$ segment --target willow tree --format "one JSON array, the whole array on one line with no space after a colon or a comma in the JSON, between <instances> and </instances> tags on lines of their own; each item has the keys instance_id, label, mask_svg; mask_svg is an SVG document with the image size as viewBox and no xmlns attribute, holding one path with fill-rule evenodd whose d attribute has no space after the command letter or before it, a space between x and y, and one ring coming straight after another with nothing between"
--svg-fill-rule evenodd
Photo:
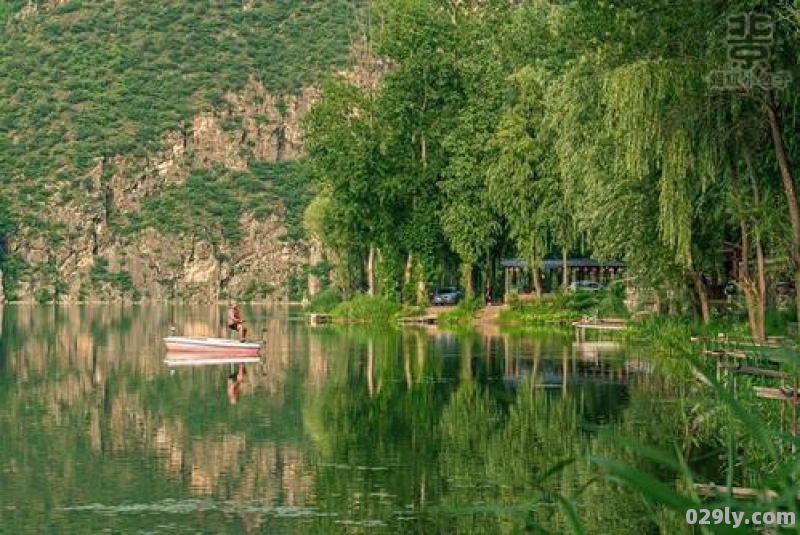
<instances>
[{"instance_id":1,"label":"willow tree","mask_svg":"<svg viewBox=\"0 0 800 535\"><path fill-rule=\"evenodd\" d=\"M759 51L766 55L755 61L750 72L739 69L739 80L736 85L717 88L718 100L727 103L728 123L721 128L732 133L728 148L731 189L734 195L734 204L740 226L742 259L739 277L748 308L748 317L755 337L763 340L766 336L765 318L768 294L767 254L775 260L787 257L794 272L796 304L800 320L800 209L797 192L796 164L800 149L796 142L797 100L790 80L796 80L799 74L797 59L800 48L797 32L785 16L791 1L773 2L734 2L726 7L723 20L730 17L760 16L760 24L769 24L770 36ZM729 56L718 68L729 69L738 65Z\"/></svg>"},{"instance_id":2,"label":"willow tree","mask_svg":"<svg viewBox=\"0 0 800 535\"><path fill-rule=\"evenodd\" d=\"M535 71L530 68L522 68L511 77L514 90L514 100L507 108L501 119L498 129L491 142L497 154L488 170L488 193L492 203L508 224L510 235L530 267L536 294L541 294L540 265L549 248L549 216L545 200L559 184L546 175L546 167L542 165L546 153L550 148L542 127L544 111L542 100L542 89Z\"/></svg>"},{"instance_id":3,"label":"willow tree","mask_svg":"<svg viewBox=\"0 0 800 535\"><path fill-rule=\"evenodd\" d=\"M304 212L304 227L313 240L316 240L323 250L325 255L333 262L334 275L333 282L345 295L350 295L359 290L364 277L364 267L361 262L367 253L362 240L366 230L360 226L360 220L352 215L349 207L340 205L340 201L332 197L326 186L322 185L318 190L315 196Z\"/></svg>"},{"instance_id":4,"label":"willow tree","mask_svg":"<svg viewBox=\"0 0 800 535\"><path fill-rule=\"evenodd\" d=\"M617 148L613 165L614 173L646 180L655 175L657 179L653 193L658 199L657 223L662 242L674 251L677 263L686 271L700 299L703 319L707 323L710 319L706 288L695 256L699 250L694 245L693 216L709 186L717 177L719 161L716 139L709 132L711 124L705 108L706 96L703 72L697 66L678 60L640 60L611 71L606 78L604 96L607 107L607 128Z\"/></svg>"},{"instance_id":5,"label":"willow tree","mask_svg":"<svg viewBox=\"0 0 800 535\"><path fill-rule=\"evenodd\" d=\"M686 279L694 286L705 321L709 316L705 287L701 273L707 259L696 257L707 249L696 245L697 207L708 201L707 188L718 178L719 159L718 140L713 131L713 112L709 109L705 79L707 67L699 52L704 48L707 6L682 5L672 6L624 2L611 6L600 3L579 2L563 9L558 18L558 33L572 54L558 77L547 113L557 132L556 147L562 174L577 201L579 226L590 238L590 248L612 256L623 256L633 270L644 276L638 282L682 288Z\"/></svg>"},{"instance_id":6,"label":"willow tree","mask_svg":"<svg viewBox=\"0 0 800 535\"><path fill-rule=\"evenodd\" d=\"M800 325L800 199L797 192L796 165L797 159L800 155L800 148L797 144L797 127L798 105L795 88L788 83L783 88L777 81L781 79L796 81L800 75L800 67L796 59L800 53L800 41L795 30L783 21L787 9L792 3L788 0L776 2L765 2L760 6L773 23L781 22L776 24L772 54L763 66L763 74L769 77L770 83L765 84L755 83L751 86L743 87L744 94L756 100L760 105L762 115L769 127L772 148L786 203L791 230L790 247L791 262L794 268L795 290L795 301L798 325Z\"/></svg>"},{"instance_id":7,"label":"willow tree","mask_svg":"<svg viewBox=\"0 0 800 535\"><path fill-rule=\"evenodd\" d=\"M447 162L440 185L444 205L441 215L442 227L451 246L461 259L462 275L468 296L472 296L475 282L474 267L484 257L486 261L487 284L491 275L493 252L502 237L501 219L495 209L488 194L486 177L493 153L490 142L495 130L503 106L506 89L502 35L509 11L507 7L495 10L485 6L483 9L465 10L459 21L457 32L459 56L456 66L458 70L465 96L451 129L444 140Z\"/></svg>"},{"instance_id":8,"label":"willow tree","mask_svg":"<svg viewBox=\"0 0 800 535\"><path fill-rule=\"evenodd\" d=\"M782 195L779 187L770 178L771 158L767 132L754 124L755 114L748 107L731 103L730 108L733 112L730 117L731 133L727 150L730 198L733 219L738 226L741 261L737 271L738 283L744 294L752 335L759 340L766 339L766 318L768 295L767 255L789 256L790 231L787 227L783 212L774 210L775 205ZM728 94L720 98L729 98Z\"/></svg>"}]
</instances>

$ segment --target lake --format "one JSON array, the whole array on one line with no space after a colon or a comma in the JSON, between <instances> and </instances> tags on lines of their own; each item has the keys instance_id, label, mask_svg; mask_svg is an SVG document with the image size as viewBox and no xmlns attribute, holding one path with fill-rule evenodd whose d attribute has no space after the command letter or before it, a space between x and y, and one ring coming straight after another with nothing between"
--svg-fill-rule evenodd
<instances>
[{"instance_id":1,"label":"lake","mask_svg":"<svg viewBox=\"0 0 800 535\"><path fill-rule=\"evenodd\" d=\"M652 533L656 525L647 505L625 488L603 480L589 484L598 473L585 459L591 454L636 463L652 474L659 468L640 464L614 436L629 436L669 450L683 423L675 388L654 374L642 351L608 341L577 343L572 335L506 333L498 331L451 333L425 329L368 328L361 326L308 326L300 308L243 307L253 335L266 337L266 349L260 363L247 364L237 396L229 393L230 365L167 367L162 339L174 325L179 334L220 336L223 306L117 305L58 306L0 306L0 525L6 533L516 533L528 530L570 531L558 496L569 498L588 533ZM551 472L556 463L574 458L578 460Z\"/></svg>"}]
</instances>

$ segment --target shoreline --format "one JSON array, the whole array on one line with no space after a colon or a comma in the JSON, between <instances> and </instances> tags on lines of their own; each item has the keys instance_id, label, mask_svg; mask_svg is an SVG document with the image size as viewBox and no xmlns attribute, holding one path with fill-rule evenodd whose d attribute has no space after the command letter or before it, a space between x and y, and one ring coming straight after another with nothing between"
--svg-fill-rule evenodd
<instances>
[{"instance_id":1,"label":"shoreline","mask_svg":"<svg viewBox=\"0 0 800 535\"><path fill-rule=\"evenodd\" d=\"M199 306L203 305L220 306L227 306L228 299L211 302L172 300L141 300L137 301L125 300L111 300L107 301L99 300L65 301L40 303L34 300L28 301L10 301L0 302L0 307L7 306L57 306L92 305L130 305L143 306L157 304L165 304ZM263 306L267 305L272 306L303 306L304 303L296 301L240 301L241 306L249 306L254 305Z\"/></svg>"}]
</instances>

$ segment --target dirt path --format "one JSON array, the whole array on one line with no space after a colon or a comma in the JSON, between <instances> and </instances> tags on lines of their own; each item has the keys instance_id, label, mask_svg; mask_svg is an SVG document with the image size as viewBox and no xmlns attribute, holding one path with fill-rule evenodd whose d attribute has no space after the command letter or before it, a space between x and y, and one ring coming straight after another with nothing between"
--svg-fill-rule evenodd
<instances>
[{"instance_id":1,"label":"dirt path","mask_svg":"<svg viewBox=\"0 0 800 535\"><path fill-rule=\"evenodd\" d=\"M498 321L501 311L506 309L508 305L490 305L478 311L478 313L473 323L481 325L494 324Z\"/></svg>"},{"instance_id":2,"label":"dirt path","mask_svg":"<svg viewBox=\"0 0 800 535\"><path fill-rule=\"evenodd\" d=\"M485 307L479 310L472 322L472 326L479 326L483 327L496 325L501 311L507 309L509 305L503 304L498 304ZM451 306L432 306L427 309L426 314L429 316L437 316L442 313L453 310L457 307Z\"/></svg>"}]
</instances>

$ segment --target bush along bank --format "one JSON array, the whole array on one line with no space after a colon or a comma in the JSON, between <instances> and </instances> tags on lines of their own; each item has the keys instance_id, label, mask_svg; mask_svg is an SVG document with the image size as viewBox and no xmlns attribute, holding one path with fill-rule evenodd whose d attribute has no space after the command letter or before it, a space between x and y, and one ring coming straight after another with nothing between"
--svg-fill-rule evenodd
<instances>
[{"instance_id":1,"label":"bush along bank","mask_svg":"<svg viewBox=\"0 0 800 535\"><path fill-rule=\"evenodd\" d=\"M608 288L597 292L582 291L563 293L558 293L527 303L523 303L516 299L512 299L509 304L509 308L500 314L500 320L502 324L512 326L536 325L541 326L567 327L581 318L590 317L598 319L607 318L626 318L630 316L624 303L624 288L620 286Z\"/></svg>"}]
</instances>

